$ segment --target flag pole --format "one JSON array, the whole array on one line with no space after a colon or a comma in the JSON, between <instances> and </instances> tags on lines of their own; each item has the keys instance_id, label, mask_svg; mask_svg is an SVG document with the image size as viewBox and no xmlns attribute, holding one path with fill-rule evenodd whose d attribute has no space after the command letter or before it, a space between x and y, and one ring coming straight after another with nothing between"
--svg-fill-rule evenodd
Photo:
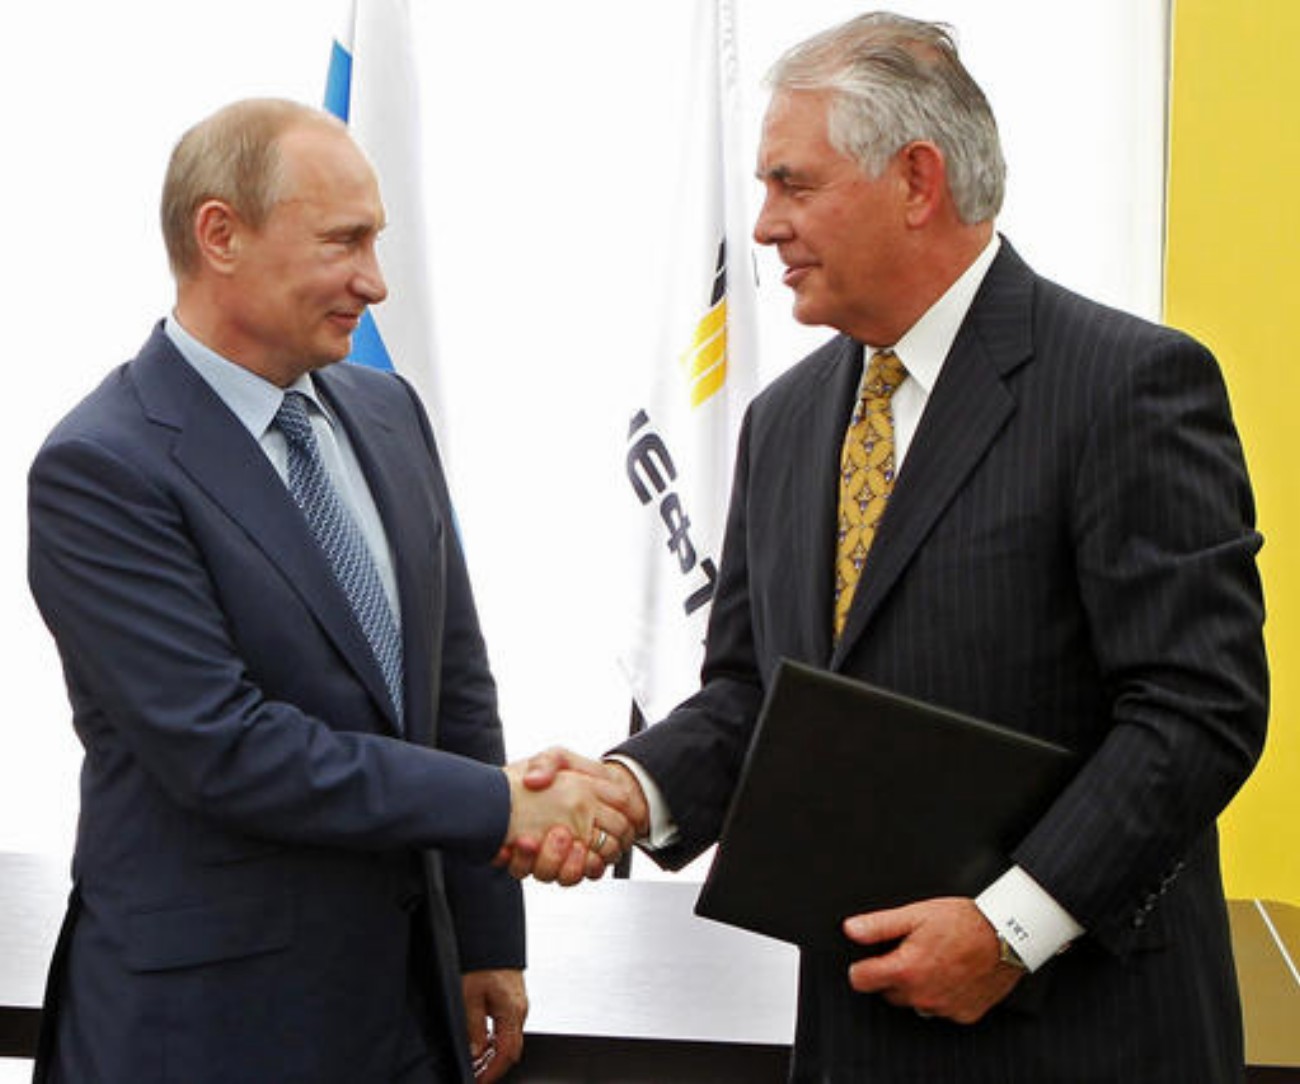
<instances>
[{"instance_id":1,"label":"flag pole","mask_svg":"<svg viewBox=\"0 0 1300 1084\"><path fill-rule=\"evenodd\" d=\"M647 354L648 367L631 403L622 464L628 483L623 513L627 527L629 622L620 657L632 691L627 734L635 737L698 688L703 648L720 562L737 436L757 382L754 277L748 260L745 179L737 145L740 104L734 0L695 0L688 54L688 91L679 102L681 143L672 201L672 231L667 244L658 340ZM629 855L616 866L615 877L629 877Z\"/></svg>"},{"instance_id":2,"label":"flag pole","mask_svg":"<svg viewBox=\"0 0 1300 1084\"><path fill-rule=\"evenodd\" d=\"M646 729L646 719L634 699L630 705L628 736L633 737ZM631 874L634 848L628 850L615 865L613 875L615 879L629 879Z\"/></svg>"}]
</instances>

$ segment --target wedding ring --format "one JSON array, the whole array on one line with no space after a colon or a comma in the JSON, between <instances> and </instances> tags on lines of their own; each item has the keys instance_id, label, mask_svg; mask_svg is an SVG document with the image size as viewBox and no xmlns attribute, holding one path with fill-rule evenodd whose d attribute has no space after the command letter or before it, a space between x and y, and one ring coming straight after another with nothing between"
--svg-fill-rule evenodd
<instances>
[{"instance_id":1,"label":"wedding ring","mask_svg":"<svg viewBox=\"0 0 1300 1084\"><path fill-rule=\"evenodd\" d=\"M600 851L603 847L608 838L607 832L602 828L597 828L595 837L592 845L594 850Z\"/></svg>"}]
</instances>

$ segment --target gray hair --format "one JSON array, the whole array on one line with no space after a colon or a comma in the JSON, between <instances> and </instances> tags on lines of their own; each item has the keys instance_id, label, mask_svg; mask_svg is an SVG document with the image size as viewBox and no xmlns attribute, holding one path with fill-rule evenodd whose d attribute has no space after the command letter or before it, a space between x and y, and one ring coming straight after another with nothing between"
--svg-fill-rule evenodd
<instances>
[{"instance_id":1,"label":"gray hair","mask_svg":"<svg viewBox=\"0 0 1300 1084\"><path fill-rule=\"evenodd\" d=\"M163 238L173 275L180 280L194 273L200 261L194 230L195 215L202 203L214 199L223 201L255 229L262 227L279 198L282 178L279 140L288 130L309 124L344 125L325 112L303 104L283 99L248 99L230 104L187 130L172 152L163 186L160 211Z\"/></svg>"},{"instance_id":2,"label":"gray hair","mask_svg":"<svg viewBox=\"0 0 1300 1084\"><path fill-rule=\"evenodd\" d=\"M877 11L856 18L813 37L787 51L768 72L767 83L775 91L810 91L830 94L827 137L834 149L855 159L869 176L877 177L900 148L918 139L935 143L944 156L949 184L960 219L968 225L993 219L1000 210L1004 195L1006 170L994 116L985 95L961 63L951 29L943 24L925 22Z\"/></svg>"}]
</instances>

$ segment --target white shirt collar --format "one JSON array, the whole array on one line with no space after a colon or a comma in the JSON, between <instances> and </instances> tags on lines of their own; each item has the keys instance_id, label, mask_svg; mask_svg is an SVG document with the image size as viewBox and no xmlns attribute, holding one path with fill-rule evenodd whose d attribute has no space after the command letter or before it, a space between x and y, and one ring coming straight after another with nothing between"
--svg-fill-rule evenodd
<instances>
[{"instance_id":1,"label":"white shirt collar","mask_svg":"<svg viewBox=\"0 0 1300 1084\"><path fill-rule=\"evenodd\" d=\"M164 321L164 331L185 360L205 381L255 438L260 440L270 426L283 399L284 392L290 390L299 391L309 399L333 427L335 421L317 393L310 373L303 374L287 388L283 389L212 350L186 330L172 312Z\"/></svg>"},{"instance_id":2,"label":"white shirt collar","mask_svg":"<svg viewBox=\"0 0 1300 1084\"><path fill-rule=\"evenodd\" d=\"M934 387L946 358L979 288L1000 248L1000 238L995 231L990 241L966 270L892 347L906 368L910 379L915 380L927 397ZM867 347L867 357L879 348Z\"/></svg>"}]
</instances>

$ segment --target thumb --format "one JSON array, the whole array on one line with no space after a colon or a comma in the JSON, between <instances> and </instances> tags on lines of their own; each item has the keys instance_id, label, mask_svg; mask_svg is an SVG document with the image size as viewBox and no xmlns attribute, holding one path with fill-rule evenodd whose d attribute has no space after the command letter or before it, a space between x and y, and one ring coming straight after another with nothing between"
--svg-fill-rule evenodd
<instances>
[{"instance_id":1,"label":"thumb","mask_svg":"<svg viewBox=\"0 0 1300 1084\"><path fill-rule=\"evenodd\" d=\"M526 763L523 780L526 787L532 790L543 790L551 786L559 772L570 766L567 751L555 747L530 757Z\"/></svg>"}]
</instances>

